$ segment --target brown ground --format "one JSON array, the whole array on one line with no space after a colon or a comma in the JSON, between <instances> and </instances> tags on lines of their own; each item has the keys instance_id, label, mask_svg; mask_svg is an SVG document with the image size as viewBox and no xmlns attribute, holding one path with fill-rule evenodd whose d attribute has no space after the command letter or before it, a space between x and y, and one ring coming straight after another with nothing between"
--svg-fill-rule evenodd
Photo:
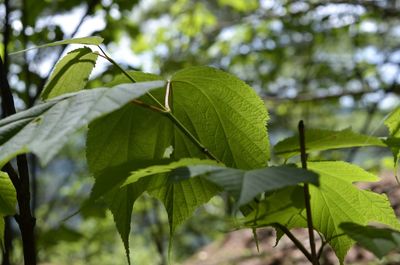
<instances>
[{"instance_id":1,"label":"brown ground","mask_svg":"<svg viewBox=\"0 0 400 265\"><path fill-rule=\"evenodd\" d=\"M290 239L284 236L275 248L275 233L273 229L259 229L258 234L260 242L260 252L257 251L251 230L247 229L228 233L223 240L218 241L206 246L181 265L304 265L310 264L300 251L296 249ZM382 175L382 180L377 183L359 185L360 187L367 188L379 193L385 193L388 195L397 215L400 216L400 188L396 183L394 176L391 172L387 172ZM371 253L356 246L351 249L346 258L345 264L364 265L380 264L391 265L400 265L400 253L394 253L387 258L380 261L375 258ZM339 264L338 260L330 249L326 248L321 260L321 265L334 265ZM308 244L307 230L300 229L293 232L306 247Z\"/></svg>"}]
</instances>

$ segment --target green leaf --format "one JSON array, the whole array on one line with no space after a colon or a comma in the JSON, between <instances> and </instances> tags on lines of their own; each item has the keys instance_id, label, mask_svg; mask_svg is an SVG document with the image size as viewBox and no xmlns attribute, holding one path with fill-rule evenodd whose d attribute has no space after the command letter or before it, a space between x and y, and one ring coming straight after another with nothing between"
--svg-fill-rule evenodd
<instances>
[{"instance_id":1,"label":"green leaf","mask_svg":"<svg viewBox=\"0 0 400 265\"><path fill-rule=\"evenodd\" d=\"M400 107L398 107L387 117L384 123L386 123L385 124L389 130L389 136L386 140L385 143L390 147L393 154L395 167L396 169L400 158Z\"/></svg>"},{"instance_id":2,"label":"green leaf","mask_svg":"<svg viewBox=\"0 0 400 265\"><path fill-rule=\"evenodd\" d=\"M193 158L184 158L177 161L175 161L169 164L150 166L151 167L142 168L131 173L129 177L126 179L122 185L123 186L137 182L139 179L150 176L163 173L169 173L173 170L172 175L179 172L179 170L186 169L188 174L183 177L181 173L179 178L189 178L201 175L209 172L214 169L219 170L223 165L213 160L208 160ZM189 170L192 169L196 169L199 167L193 167L191 168L187 167L193 165L201 165L200 170ZM211 165L205 167L204 165ZM214 167L218 165L220 167Z\"/></svg>"},{"instance_id":3,"label":"green leaf","mask_svg":"<svg viewBox=\"0 0 400 265\"><path fill-rule=\"evenodd\" d=\"M127 104L132 100L141 96L152 89L163 86L163 82L156 81L123 85L112 88L102 88L83 91L77 93L59 97L47 102L6 118L0 121L0 137L2 144L0 147L0 165L2 166L12 158L20 153L33 152L38 156L42 165L45 165L59 150L68 140L68 136L95 119L103 115L116 110Z\"/></svg>"},{"instance_id":4,"label":"green leaf","mask_svg":"<svg viewBox=\"0 0 400 265\"><path fill-rule=\"evenodd\" d=\"M251 87L239 79L229 74L210 67L192 67L180 71L173 75L171 81L171 86L173 97L172 104L173 112L190 131L221 161L227 166L236 168L249 169L265 167L269 158L269 144L266 129L268 115L264 104ZM173 145L178 154L181 150Z\"/></svg>"},{"instance_id":5,"label":"green leaf","mask_svg":"<svg viewBox=\"0 0 400 265\"><path fill-rule=\"evenodd\" d=\"M389 130L390 136L396 137L400 137L400 107L397 107L386 119L384 123L387 126Z\"/></svg>"},{"instance_id":6,"label":"green leaf","mask_svg":"<svg viewBox=\"0 0 400 265\"><path fill-rule=\"evenodd\" d=\"M74 44L94 45L100 45L103 41L104 39L100 37L96 36L92 36L90 37L76 38L59 41L54 42L38 46L23 50L11 53L9 55L19 54L27 51L42 48L57 46L61 45Z\"/></svg>"},{"instance_id":7,"label":"green leaf","mask_svg":"<svg viewBox=\"0 0 400 265\"><path fill-rule=\"evenodd\" d=\"M95 52L94 54L91 49L86 47L71 51L58 62L55 68L43 90L41 96L43 100L55 97L66 93L75 92L83 89L87 82L90 74L95 66L96 61L98 56Z\"/></svg>"},{"instance_id":8,"label":"green leaf","mask_svg":"<svg viewBox=\"0 0 400 265\"><path fill-rule=\"evenodd\" d=\"M365 181L378 181L377 177L356 166L343 162L308 162L308 168L316 172L320 175L320 188L310 186L311 205L314 228L322 234L333 248L342 265L346 253L355 242L349 236L345 235L339 225L344 222L351 222L364 225L374 221L388 225L396 229L400 229L400 225L388 200L387 196L364 190L359 189L353 185L354 182ZM292 189L287 189L277 192L267 199L265 204L260 204L260 208L256 217L254 213L248 216L248 225L253 225L256 218L257 226L266 225L277 223L284 225L289 229L301 227L307 228L306 215L304 207L304 198L301 192L296 192Z\"/></svg>"},{"instance_id":9,"label":"green leaf","mask_svg":"<svg viewBox=\"0 0 400 265\"><path fill-rule=\"evenodd\" d=\"M216 185L202 178L194 178L192 179L188 179L175 183L166 185L158 189L149 189L149 193L160 200L164 205L168 213L171 237L173 235L177 227L190 217L197 208L201 205L208 202L210 199L218 193L219 189Z\"/></svg>"},{"instance_id":10,"label":"green leaf","mask_svg":"<svg viewBox=\"0 0 400 265\"><path fill-rule=\"evenodd\" d=\"M129 186L122 189L114 189L105 196L105 200L109 208L113 215L114 221L116 223L117 229L120 235L124 245L128 262L130 265L129 239L131 220L132 211L133 205L136 199L141 195L143 191L137 189L137 187Z\"/></svg>"},{"instance_id":11,"label":"green leaf","mask_svg":"<svg viewBox=\"0 0 400 265\"><path fill-rule=\"evenodd\" d=\"M0 247L3 252L5 250L4 241L4 237L5 223L4 216L0 216Z\"/></svg>"},{"instance_id":12,"label":"green leaf","mask_svg":"<svg viewBox=\"0 0 400 265\"><path fill-rule=\"evenodd\" d=\"M358 224L352 223L340 223L340 228L344 230L344 232L359 244L363 247L375 254L377 257L381 259L395 249L400 250L400 232L391 229L385 228L378 228L370 226L363 226Z\"/></svg>"},{"instance_id":13,"label":"green leaf","mask_svg":"<svg viewBox=\"0 0 400 265\"><path fill-rule=\"evenodd\" d=\"M17 202L15 189L7 173L3 172L0 171L0 214L1 218L4 216L11 215L15 214L16 210L16 202Z\"/></svg>"},{"instance_id":14,"label":"green leaf","mask_svg":"<svg viewBox=\"0 0 400 265\"><path fill-rule=\"evenodd\" d=\"M285 166L277 167L269 167L261 169L249 170L243 170L231 168L227 168L211 160L189 159L182 159L176 162L173 162L167 165L158 165L145 168L135 171L126 179L123 185L131 184L142 178L152 176L163 173L168 173L162 180L162 182L156 180L149 189L155 186L160 187L175 182L191 178L200 176L218 185L234 197L238 206L244 205L248 203L255 197L263 192L273 191L284 187L296 185L303 182L312 183L318 185L318 177L315 173L294 167Z\"/></svg>"},{"instance_id":15,"label":"green leaf","mask_svg":"<svg viewBox=\"0 0 400 265\"><path fill-rule=\"evenodd\" d=\"M305 133L306 149L307 152L328 150L331 149L345 148L367 146L385 146L381 140L375 137L356 133L349 129L345 129L340 131L336 131L316 129L306 129ZM276 144L274 148L274 153L287 159L288 158L300 154L299 145L299 138L298 134L294 136L283 140Z\"/></svg>"},{"instance_id":16,"label":"green leaf","mask_svg":"<svg viewBox=\"0 0 400 265\"><path fill-rule=\"evenodd\" d=\"M268 136L265 128L268 117L264 104L252 89L243 82L235 77L223 72L209 67L193 67L179 72L172 76L170 84L172 92L170 96L169 104L175 117L212 153L226 166L247 169L265 167L269 156ZM109 174L107 178L102 178L104 188L108 182L116 184L113 179L126 179L131 172L148 166L152 163L156 164L161 160L169 162L189 157L203 159L207 158L203 151L191 141L185 133L175 126L167 116L147 109L132 105L128 105L120 110L95 121L90 126L87 141L87 158L90 170L94 173L97 183L101 174L109 168L120 167L125 170ZM217 192L215 185L205 180L193 178L181 183L171 183L152 193L163 200L167 209L172 230L179 223L189 217L193 209L207 200ZM193 204L185 206L181 213L176 210L181 206L172 204L182 201L179 192L188 190L199 183L203 186L189 194L195 199ZM134 72L129 72L135 80L161 79L161 77ZM165 89L152 91L152 95L160 101L164 103ZM138 182L130 185L146 190L149 186ZM154 103L147 97L141 97L142 101L150 104ZM164 157L164 152L173 150L168 159ZM119 82L129 82L128 78L121 76ZM127 213L129 209L121 209L119 210ZM127 238L129 234L122 236Z\"/></svg>"}]
</instances>

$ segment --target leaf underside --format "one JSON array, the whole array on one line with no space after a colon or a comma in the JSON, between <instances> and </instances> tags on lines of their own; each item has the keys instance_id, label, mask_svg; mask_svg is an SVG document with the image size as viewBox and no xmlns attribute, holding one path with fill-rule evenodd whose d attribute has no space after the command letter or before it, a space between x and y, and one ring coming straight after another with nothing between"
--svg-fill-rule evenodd
<instances>
[{"instance_id":1,"label":"leaf underside","mask_svg":"<svg viewBox=\"0 0 400 265\"><path fill-rule=\"evenodd\" d=\"M61 96L27 110L8 117L0 121L0 165L2 166L12 158L21 153L33 152L38 156L42 165L47 164L50 160L62 147L67 142L70 135L80 128L86 125L95 119L103 115L116 110L127 104L132 100L143 95L152 89L163 86L164 82L156 81L122 85L112 88L101 88L83 91L71 94Z\"/></svg>"},{"instance_id":2,"label":"leaf underside","mask_svg":"<svg viewBox=\"0 0 400 265\"><path fill-rule=\"evenodd\" d=\"M345 233L349 236L359 244L363 247L375 254L377 257L381 259L395 249L400 250L400 232L392 229L384 228L380 228L369 226L364 226L353 223L343 223L339 226L345 231Z\"/></svg>"}]
</instances>

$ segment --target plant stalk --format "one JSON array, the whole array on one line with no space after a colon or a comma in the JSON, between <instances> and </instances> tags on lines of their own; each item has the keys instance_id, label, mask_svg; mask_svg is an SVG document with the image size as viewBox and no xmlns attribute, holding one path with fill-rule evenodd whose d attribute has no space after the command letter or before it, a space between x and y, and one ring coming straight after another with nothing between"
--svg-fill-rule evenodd
<instances>
[{"instance_id":1,"label":"plant stalk","mask_svg":"<svg viewBox=\"0 0 400 265\"><path fill-rule=\"evenodd\" d=\"M18 173L19 177L17 181L15 178L11 179L16 190L19 213L15 217L21 231L23 247L23 252L25 265L37 265L36 256L35 237L34 235L35 219L32 215L30 204L30 184L28 164L27 162L26 155L19 155L17 158ZM0 87L1 91L3 115L7 116L16 113L16 111L12 94L7 78L6 69L1 58L0 59ZM14 174L10 170L9 175Z\"/></svg>"},{"instance_id":2,"label":"plant stalk","mask_svg":"<svg viewBox=\"0 0 400 265\"><path fill-rule=\"evenodd\" d=\"M315 239L313 229L312 213L311 210L310 200L309 185L306 183L304 183L304 192L306 212L307 216L307 220L309 239L311 251L311 261L313 265L319 265L318 257L317 255L315 243ZM298 125L300 145L301 160L302 166L303 169L307 169L307 157L305 143L305 135L304 122L301 120Z\"/></svg>"}]
</instances>

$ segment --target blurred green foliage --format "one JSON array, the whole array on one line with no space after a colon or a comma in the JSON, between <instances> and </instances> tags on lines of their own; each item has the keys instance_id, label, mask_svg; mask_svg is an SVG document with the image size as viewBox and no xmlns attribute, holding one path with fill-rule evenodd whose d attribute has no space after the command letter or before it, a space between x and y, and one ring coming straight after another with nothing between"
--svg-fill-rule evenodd
<instances>
[{"instance_id":1,"label":"blurred green foliage","mask_svg":"<svg viewBox=\"0 0 400 265\"><path fill-rule=\"evenodd\" d=\"M400 51L399 2L390 0L364 1L237 0L233 1L221 0L143 0L139 1L117 0L60 1L2 0L0 4L1 31L0 54L8 63L9 78L18 109L24 109L35 103L55 63L68 49L57 47L31 51L24 55L6 56L7 53L66 38L96 35L104 37L106 48L110 55L127 68L144 70L167 76L179 69L193 65L211 65L235 74L248 83L263 97L270 113L269 132L272 144L291 134L300 118L311 128L342 129L350 126L356 131L366 134L385 135L384 116L399 103L400 87ZM39 168L33 158L33 204L38 222L39 259L52 264L125 264L124 251L109 214L101 203L83 211L64 222L59 221L79 209L80 204L88 197L91 185L83 152L84 142L81 131L46 170ZM132 258L134 264L166 264L168 224L165 211L157 201L146 197L135 204L137 210L133 221ZM176 233L174 254L180 261L219 235L219 231L226 229L222 216L223 201L216 200L200 210L197 216ZM359 154L356 150L323 153L317 155L322 158L345 158L356 161L367 161L365 166L379 168L380 162L374 158L375 148ZM100 86L110 81L119 70L100 60L97 72L92 75L89 87ZM14 240L14 260L19 261L19 242ZM384 168L391 167L386 160L382 158ZM387 153L379 153L379 157L391 156Z\"/></svg>"}]
</instances>

